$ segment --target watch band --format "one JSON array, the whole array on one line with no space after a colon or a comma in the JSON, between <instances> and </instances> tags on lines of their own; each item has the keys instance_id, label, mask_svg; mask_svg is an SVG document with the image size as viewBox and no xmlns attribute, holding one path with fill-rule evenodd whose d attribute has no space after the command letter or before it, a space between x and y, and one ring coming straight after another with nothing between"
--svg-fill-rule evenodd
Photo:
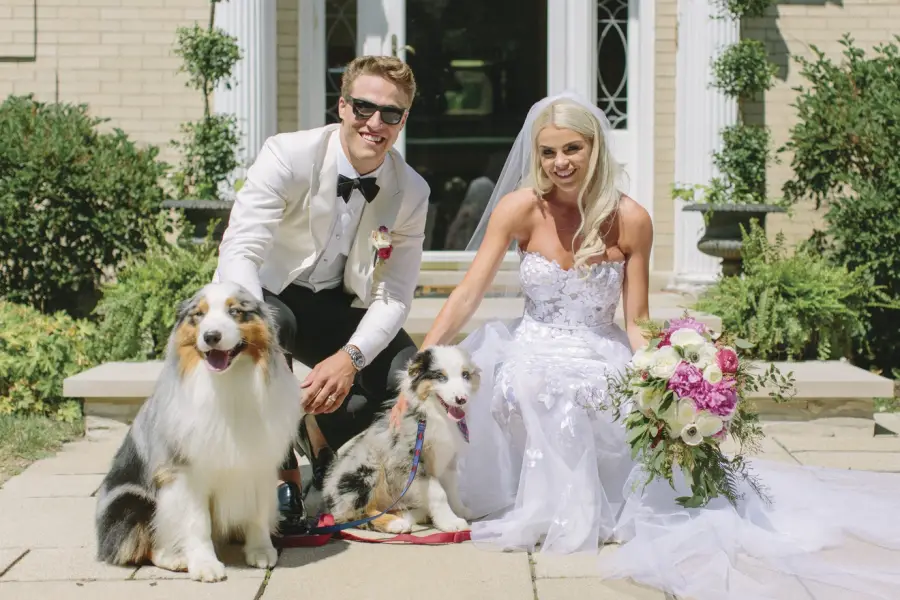
<instances>
[{"instance_id":1,"label":"watch band","mask_svg":"<svg viewBox=\"0 0 900 600\"><path fill-rule=\"evenodd\" d=\"M365 365L365 358L362 353L359 349L352 345L347 344L340 349L345 352L349 355L354 366L358 371L362 369Z\"/></svg>"}]
</instances>

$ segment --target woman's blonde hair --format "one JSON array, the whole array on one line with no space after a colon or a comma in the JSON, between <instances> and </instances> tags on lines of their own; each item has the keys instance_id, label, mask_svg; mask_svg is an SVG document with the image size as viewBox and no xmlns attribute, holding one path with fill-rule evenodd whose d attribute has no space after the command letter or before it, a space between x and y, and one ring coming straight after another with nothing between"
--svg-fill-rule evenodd
<instances>
[{"instance_id":1,"label":"woman's blonde hair","mask_svg":"<svg viewBox=\"0 0 900 600\"><path fill-rule=\"evenodd\" d=\"M553 184L542 168L538 142L538 137L542 129L549 126L572 130L584 136L592 145L588 165L588 172L579 191L577 204L581 215L581 223L572 240L572 250L575 256L575 268L585 265L590 258L607 252L601 227L618 206L621 194L616 184L620 173L620 166L612 154L599 122L589 109L572 100L562 99L549 104L536 118L531 131L531 163L523 187L532 188L541 198L552 190ZM583 235L583 241L578 251L574 250L575 240Z\"/></svg>"}]
</instances>

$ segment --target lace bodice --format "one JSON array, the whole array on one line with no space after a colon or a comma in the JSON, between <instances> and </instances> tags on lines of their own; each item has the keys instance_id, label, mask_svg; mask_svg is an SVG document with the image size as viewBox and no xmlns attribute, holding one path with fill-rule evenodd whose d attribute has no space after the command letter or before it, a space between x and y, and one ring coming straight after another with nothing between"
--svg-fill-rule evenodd
<instances>
[{"instance_id":1,"label":"lace bodice","mask_svg":"<svg viewBox=\"0 0 900 600\"><path fill-rule=\"evenodd\" d=\"M579 270L564 269L557 263L537 253L519 251L521 262L519 271L521 284L525 299L525 315L538 322L567 327L596 327L613 323L621 292L624 266L624 262L601 262Z\"/></svg>"}]
</instances>

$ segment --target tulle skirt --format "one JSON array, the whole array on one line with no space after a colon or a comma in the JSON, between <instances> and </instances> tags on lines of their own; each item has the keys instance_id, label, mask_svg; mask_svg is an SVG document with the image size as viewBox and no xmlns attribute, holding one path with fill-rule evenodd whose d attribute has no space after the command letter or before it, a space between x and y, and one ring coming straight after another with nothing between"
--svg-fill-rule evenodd
<instances>
[{"instance_id":1,"label":"tulle skirt","mask_svg":"<svg viewBox=\"0 0 900 600\"><path fill-rule=\"evenodd\" d=\"M614 324L591 329L550 326L525 318L510 323L494 322L482 327L461 343L482 370L482 386L468 409L470 443L459 462L461 499L473 515L472 542L480 548L562 554L597 551L604 543L620 543L619 549L598 558L598 575L609 578L627 578L694 600L793 600L811 598L900 599L900 475L818 468L754 459L751 467L765 488L768 504L747 488L737 510L722 498L700 509L682 509L674 501L689 488L677 472L674 491L666 481L640 486L643 474L632 460L622 424L600 407L609 403L608 383L632 357L626 334Z\"/></svg>"}]
</instances>

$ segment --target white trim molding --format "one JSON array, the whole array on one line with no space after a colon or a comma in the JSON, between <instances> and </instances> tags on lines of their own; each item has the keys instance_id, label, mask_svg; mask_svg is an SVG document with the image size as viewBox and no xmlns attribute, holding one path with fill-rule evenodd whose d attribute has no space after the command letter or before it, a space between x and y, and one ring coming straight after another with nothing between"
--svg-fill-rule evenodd
<instances>
[{"instance_id":1,"label":"white trim molding","mask_svg":"<svg viewBox=\"0 0 900 600\"><path fill-rule=\"evenodd\" d=\"M675 184L682 186L705 185L717 174L712 161L712 154L721 148L720 130L737 122L737 102L711 86L713 60L720 55L723 48L739 40L739 21L728 18L715 18L714 9L710 0L678 0L678 27L676 69L676 119ZM721 270L719 259L704 254L695 247L704 229L702 213L683 211L684 201L676 199L674 203L675 218L674 245L674 274L669 288L694 292L715 282Z\"/></svg>"},{"instance_id":2,"label":"white trim molding","mask_svg":"<svg viewBox=\"0 0 900 600\"><path fill-rule=\"evenodd\" d=\"M326 74L326 43L325 0L301 0L299 6L298 82L298 129L305 130L320 127L325 124L326 104L324 85Z\"/></svg>"},{"instance_id":3,"label":"white trim molding","mask_svg":"<svg viewBox=\"0 0 900 600\"><path fill-rule=\"evenodd\" d=\"M240 142L242 167L238 169L240 178L253 162L266 139L277 132L277 69L276 10L275 3L270 0L241 0L217 4L215 16L216 26L236 37L242 56L235 66L233 73L234 84L230 90L221 85L215 90L214 105L216 113L230 113L236 115L241 132Z\"/></svg>"}]
</instances>

